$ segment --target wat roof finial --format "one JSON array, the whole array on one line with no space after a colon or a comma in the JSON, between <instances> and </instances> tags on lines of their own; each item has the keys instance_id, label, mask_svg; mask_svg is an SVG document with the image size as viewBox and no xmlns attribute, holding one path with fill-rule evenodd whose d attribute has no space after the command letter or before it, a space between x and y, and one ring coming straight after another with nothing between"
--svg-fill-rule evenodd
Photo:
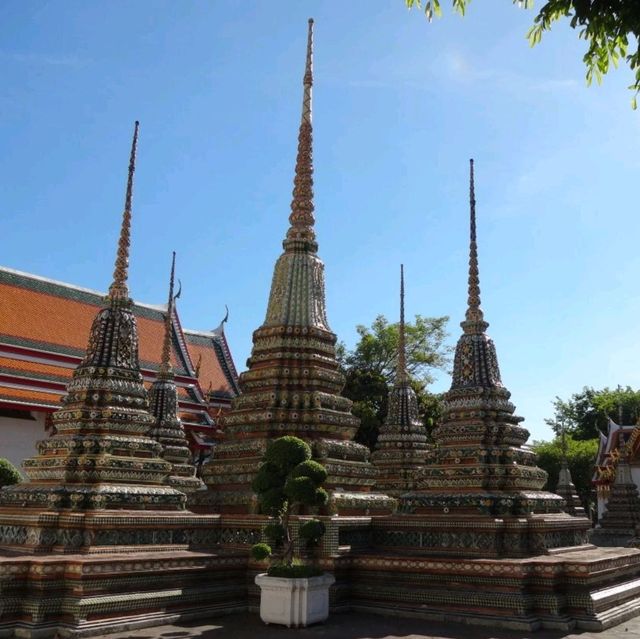
<instances>
[{"instance_id":1,"label":"wat roof finial","mask_svg":"<svg viewBox=\"0 0 640 639\"><path fill-rule=\"evenodd\" d=\"M128 175L123 215L120 235L113 277L113 281L110 287L108 296L110 300L124 300L128 299L129 295L127 284L130 241L131 211L133 184L138 136L139 122L136 120L135 124L128 171Z\"/></svg>"},{"instance_id":2,"label":"wat roof finial","mask_svg":"<svg viewBox=\"0 0 640 639\"><path fill-rule=\"evenodd\" d=\"M468 292L468 306L465 317L465 321L461 325L466 333L482 333L488 327L488 323L484 321L484 316L481 308L478 258L476 232L476 221L474 171L474 160L470 158L470 188L469 192L470 204L470 234L469 257Z\"/></svg>"},{"instance_id":3,"label":"wat roof finial","mask_svg":"<svg viewBox=\"0 0 640 639\"><path fill-rule=\"evenodd\" d=\"M160 366L159 371L159 377L167 378L173 374L170 362L171 333L172 327L172 317L175 298L174 297L174 287L175 265L176 251L172 252L172 261L169 288L169 294L167 308L167 313L165 319L164 335Z\"/></svg>"},{"instance_id":4,"label":"wat roof finial","mask_svg":"<svg viewBox=\"0 0 640 639\"><path fill-rule=\"evenodd\" d=\"M290 226L284 244L285 250L292 250L297 249L317 251L317 245L313 228L314 223L313 184L312 131L312 97L313 75L313 19L309 19L305 72L303 79L303 93L302 112L298 138L298 146L295 170L293 197L291 204L291 212L289 218Z\"/></svg>"},{"instance_id":5,"label":"wat roof finial","mask_svg":"<svg viewBox=\"0 0 640 639\"><path fill-rule=\"evenodd\" d=\"M400 312L399 335L398 355L397 364L397 376L396 383L401 383L407 380L406 357L405 319L404 308L404 297L405 293L404 288L404 269L403 264L401 264L400 275Z\"/></svg>"}]
</instances>

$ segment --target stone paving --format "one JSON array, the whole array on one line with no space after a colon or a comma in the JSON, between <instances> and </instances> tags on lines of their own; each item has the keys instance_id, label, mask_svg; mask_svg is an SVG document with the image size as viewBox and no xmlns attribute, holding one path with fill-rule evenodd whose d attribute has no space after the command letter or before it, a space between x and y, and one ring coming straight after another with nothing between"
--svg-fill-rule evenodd
<instances>
[{"instance_id":1,"label":"stone paving","mask_svg":"<svg viewBox=\"0 0 640 639\"><path fill-rule=\"evenodd\" d=\"M325 624L319 624L301 629L289 629L282 626L264 625L257 614L243 613L216 618L207 623L201 621L136 630L108 635L108 639L307 639L569 639L640 639L640 616L600 633L578 631L570 634L552 631L522 632L493 629L489 627L473 626L458 624L445 624L426 620L399 618L358 613L347 613L333 614Z\"/></svg>"}]
</instances>

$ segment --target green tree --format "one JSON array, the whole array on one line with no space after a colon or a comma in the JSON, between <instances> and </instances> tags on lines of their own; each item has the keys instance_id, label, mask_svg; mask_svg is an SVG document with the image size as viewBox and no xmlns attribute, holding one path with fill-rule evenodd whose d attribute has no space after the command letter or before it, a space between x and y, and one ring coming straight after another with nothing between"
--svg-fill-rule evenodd
<instances>
[{"instance_id":1,"label":"green tree","mask_svg":"<svg viewBox=\"0 0 640 639\"><path fill-rule=\"evenodd\" d=\"M22 478L18 470L5 458L0 458L0 487L8 485L13 485L21 482Z\"/></svg>"},{"instance_id":2,"label":"green tree","mask_svg":"<svg viewBox=\"0 0 640 639\"><path fill-rule=\"evenodd\" d=\"M571 28L578 29L578 36L587 42L587 50L583 57L586 68L586 78L589 85L594 77L599 84L612 65L616 68L621 60L626 61L635 73L635 81L629 88L635 92L631 103L635 110L637 103L637 95L640 89L640 2L636 0L547 0L539 10L527 35L529 43L533 46L539 43L545 31L550 31L554 23L568 17ZM423 7L428 20L441 15L441 0L404 0L407 7ZM463 16L471 0L452 0L452 5L457 12ZM512 0L513 4L526 8L533 7L533 0Z\"/></svg>"},{"instance_id":3,"label":"green tree","mask_svg":"<svg viewBox=\"0 0 640 639\"><path fill-rule=\"evenodd\" d=\"M585 507L592 501L592 487L591 483L598 446L598 439L582 440L577 440L567 435L566 439L567 451L567 461L577 493ZM563 456L561 438L557 437L552 441L548 442L540 441L533 441L532 448L537 456L537 464L549 474L545 487L548 491L555 491L557 485L559 472Z\"/></svg>"},{"instance_id":4,"label":"green tree","mask_svg":"<svg viewBox=\"0 0 640 639\"><path fill-rule=\"evenodd\" d=\"M615 389L606 388L598 390L585 386L581 392L573 394L569 400L563 400L557 396L553 403L554 409L554 418L544 420L558 434L563 427L575 439L582 440L597 438L600 432L606 432L609 416L616 422L627 424L635 424L640 416L640 391L635 390L628 386L623 388L619 386Z\"/></svg>"},{"instance_id":5,"label":"green tree","mask_svg":"<svg viewBox=\"0 0 640 639\"><path fill-rule=\"evenodd\" d=\"M322 485L327 478L327 471L321 464L311 459L311 448L305 441L293 436L284 436L269 442L261 465L252 483L252 488L258 497L258 502L263 513L271 516L273 520L265 527L264 533L271 544L261 543L252 546L251 553L253 558L259 561L269 558L275 558L268 571L269 576L294 577L308 577L323 572L294 562L294 541L290 527L291 514L304 508L324 506L328 500L328 494ZM316 543L325 532L323 523L315 518L305 522L299 529L300 538L308 543Z\"/></svg>"},{"instance_id":6,"label":"green tree","mask_svg":"<svg viewBox=\"0 0 640 639\"><path fill-rule=\"evenodd\" d=\"M362 325L357 326L359 339L354 349L349 352L342 343L338 349L338 357L346 378L343 394L354 402L353 413L362 420L355 440L373 448L387 411L388 387L395 378L399 337L399 324L392 324L380 314L369 327ZM450 362L451 348L445 344L448 317L430 318L416 315L414 323L405 323L407 366L413 388L417 395L420 414L427 430L431 429L440 412L439 396L428 392L427 387L433 380L433 371L446 369Z\"/></svg>"}]
</instances>

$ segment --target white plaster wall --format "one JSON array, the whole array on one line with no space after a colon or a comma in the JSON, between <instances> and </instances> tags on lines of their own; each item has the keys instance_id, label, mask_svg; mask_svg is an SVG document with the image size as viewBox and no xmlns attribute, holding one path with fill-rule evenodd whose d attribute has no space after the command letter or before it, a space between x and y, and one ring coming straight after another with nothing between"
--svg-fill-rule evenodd
<instances>
[{"instance_id":1,"label":"white plaster wall","mask_svg":"<svg viewBox=\"0 0 640 639\"><path fill-rule=\"evenodd\" d=\"M598 493L597 500L597 514L598 520L599 522L603 515L606 510L606 502L604 496L601 495L601 493Z\"/></svg>"},{"instance_id":2,"label":"white plaster wall","mask_svg":"<svg viewBox=\"0 0 640 639\"><path fill-rule=\"evenodd\" d=\"M640 466L631 466L630 468L632 479L636 486L638 486L638 487L640 491Z\"/></svg>"},{"instance_id":3,"label":"white plaster wall","mask_svg":"<svg viewBox=\"0 0 640 639\"><path fill-rule=\"evenodd\" d=\"M45 413L32 411L33 420L16 419L0 416L0 456L8 459L25 476L21 466L22 460L35 454L36 450L35 445L37 441L48 437L45 428Z\"/></svg>"}]
</instances>

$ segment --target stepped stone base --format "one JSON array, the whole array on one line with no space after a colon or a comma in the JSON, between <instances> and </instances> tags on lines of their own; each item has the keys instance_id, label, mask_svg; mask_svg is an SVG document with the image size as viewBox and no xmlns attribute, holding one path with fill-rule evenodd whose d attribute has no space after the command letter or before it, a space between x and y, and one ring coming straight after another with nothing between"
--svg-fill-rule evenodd
<instances>
[{"instance_id":1,"label":"stepped stone base","mask_svg":"<svg viewBox=\"0 0 640 639\"><path fill-rule=\"evenodd\" d=\"M246 570L247 556L245 552L211 553L210 552L175 551L112 555L50 555L43 557L9 557L0 555L0 637L48 638L98 636L106 633L162 624L177 620L211 616L244 610L246 606Z\"/></svg>"},{"instance_id":2,"label":"stepped stone base","mask_svg":"<svg viewBox=\"0 0 640 639\"><path fill-rule=\"evenodd\" d=\"M640 548L640 526L636 527L624 528L596 528L590 531L589 539L592 544L603 547L633 547Z\"/></svg>"},{"instance_id":3,"label":"stepped stone base","mask_svg":"<svg viewBox=\"0 0 640 639\"><path fill-rule=\"evenodd\" d=\"M416 530L416 521L408 517L323 516L327 531L316 551L320 566L337 578L329 594L332 611L353 610L533 631L540 628L602 630L640 614L640 550L628 548L597 548L586 544L569 548L549 548L537 556L505 558L466 558L433 554L421 555L413 537L391 549L380 544L380 532ZM31 555L0 551L0 637L36 638L97 636L111 632L256 609L260 596L253 579L265 566L248 561L250 545L260 540L266 518L259 515L225 515L212 518L210 538L218 545L202 551L119 547L112 553L103 548L91 554L61 554ZM427 518L418 527L433 525ZM403 519L410 520L404 530L401 525Z\"/></svg>"},{"instance_id":4,"label":"stepped stone base","mask_svg":"<svg viewBox=\"0 0 640 639\"><path fill-rule=\"evenodd\" d=\"M371 541L374 546L396 554L482 558L527 557L546 553L553 549L587 544L590 521L585 518L572 517L563 513L552 513L513 517L467 516L463 518L441 514L428 516L396 516L375 521L371 528Z\"/></svg>"},{"instance_id":5,"label":"stepped stone base","mask_svg":"<svg viewBox=\"0 0 640 639\"><path fill-rule=\"evenodd\" d=\"M32 511L28 509L10 508L0 508L0 548L7 552L38 554L59 553L107 553L181 550L192 548L212 547L218 543L220 535L220 517L215 515L200 515L185 511L111 511L105 510L89 512L55 511Z\"/></svg>"},{"instance_id":6,"label":"stepped stone base","mask_svg":"<svg viewBox=\"0 0 640 639\"><path fill-rule=\"evenodd\" d=\"M552 554L523 559L465 560L454 558L423 558L367 553L339 561L349 564L349 583L346 601L334 603L352 609L383 614L422 617L430 619L526 630L548 628L566 631L575 628L594 631L600 631L640 614L640 551L629 549L607 549L585 546L560 550Z\"/></svg>"}]
</instances>

